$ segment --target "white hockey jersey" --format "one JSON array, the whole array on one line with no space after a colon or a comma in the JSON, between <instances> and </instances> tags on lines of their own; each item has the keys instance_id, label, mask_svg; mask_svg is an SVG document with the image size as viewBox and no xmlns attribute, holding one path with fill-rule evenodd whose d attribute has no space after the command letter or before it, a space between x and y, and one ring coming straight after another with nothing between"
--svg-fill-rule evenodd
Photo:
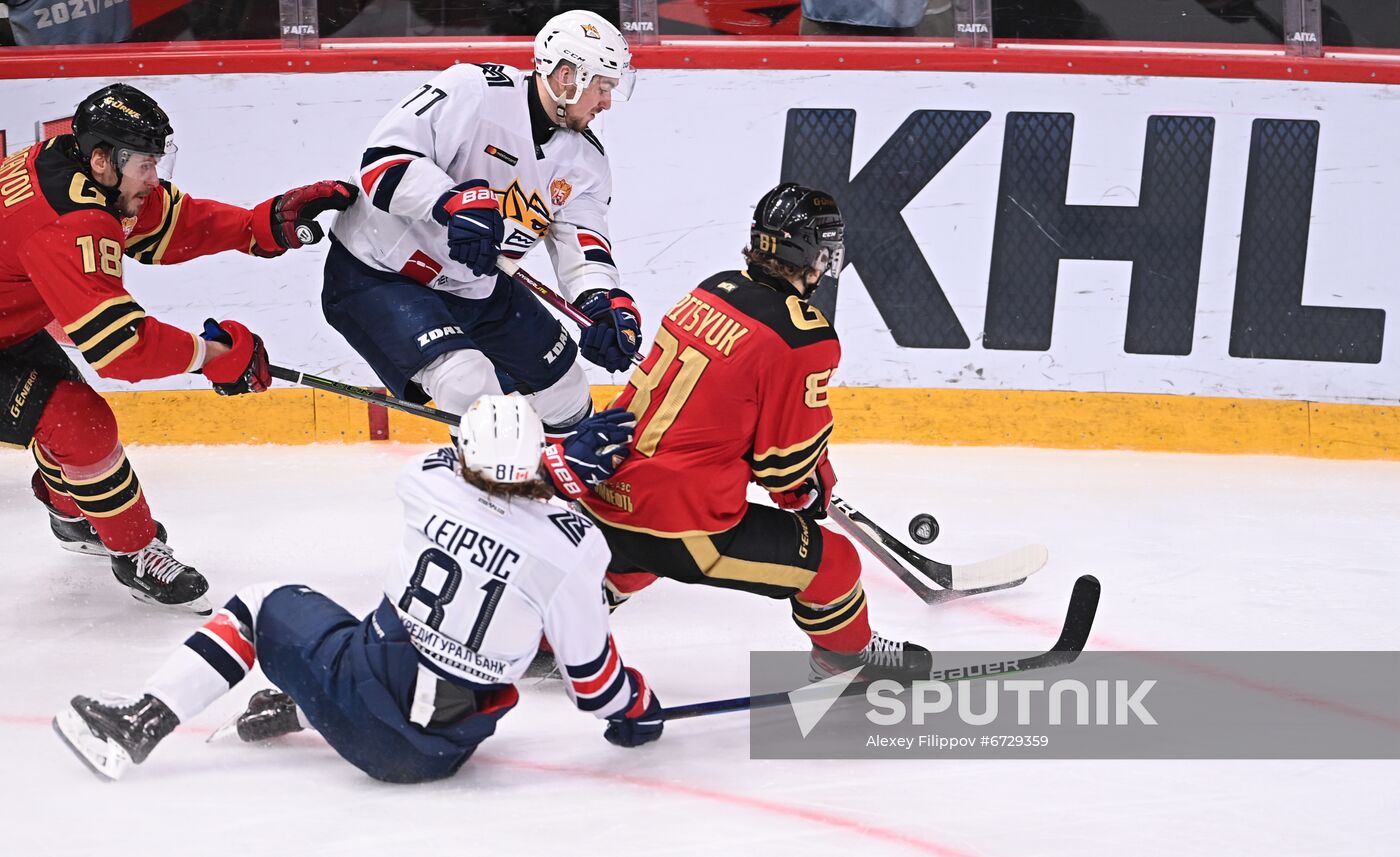
<instances>
[{"instance_id":1,"label":"white hockey jersey","mask_svg":"<svg viewBox=\"0 0 1400 857\"><path fill-rule=\"evenodd\" d=\"M610 168L602 145L591 132L580 133L553 125L538 102L532 77L521 70L494 64L463 64L449 68L416 89L382 119L370 136L359 173L362 195L337 220L331 232L356 258L378 269L401 273L424 284L469 298L484 298L495 287L495 275L479 277L448 256L447 229L432 218L431 210L443 194L466 180L485 179L497 195L505 224L502 255L518 259L544 238L562 290L571 300L586 289L618 287L619 279L608 238L607 215L612 192Z\"/></svg>"},{"instance_id":2,"label":"white hockey jersey","mask_svg":"<svg viewBox=\"0 0 1400 857\"><path fill-rule=\"evenodd\" d=\"M626 671L609 632L609 617L601 586L610 555L602 533L587 518L560 505L535 500L494 498L463 480L456 449L447 447L409 461L396 483L403 506L405 527L399 565L386 579L383 591L419 651L422 670L475 685L497 685L517 682L536 654L542 633L551 643L569 692L579 708L603 718L621 713L627 706L637 683ZM431 693L435 682L419 680L419 692ZM414 699L430 711L434 701Z\"/></svg>"}]
</instances>

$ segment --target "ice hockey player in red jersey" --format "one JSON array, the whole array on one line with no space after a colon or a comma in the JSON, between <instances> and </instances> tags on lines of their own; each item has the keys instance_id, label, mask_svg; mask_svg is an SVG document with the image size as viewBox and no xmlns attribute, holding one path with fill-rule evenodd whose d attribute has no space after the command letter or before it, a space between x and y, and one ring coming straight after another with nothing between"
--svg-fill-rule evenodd
<instances>
[{"instance_id":1,"label":"ice hockey player in red jersey","mask_svg":"<svg viewBox=\"0 0 1400 857\"><path fill-rule=\"evenodd\" d=\"M755 209L746 271L726 271L706 279L666 313L651 350L613 406L626 408L639 419L629 460L581 501L603 528L613 555L608 579L609 599L615 604L661 575L679 581L741 590L791 601L793 619L812 641L814 673L827 675L860 666L895 676L927 676L932 658L925 648L871 634L857 551L846 537L815 525L825 514L836 478L826 451L834 420L828 404L828 384L839 363L840 347L834 328L807 299L826 277L838 276L842 263L844 221L831 195L787 182L765 193ZM768 491L779 508L747 501L747 486L752 480Z\"/></svg>"},{"instance_id":2,"label":"ice hockey player in red jersey","mask_svg":"<svg viewBox=\"0 0 1400 857\"><path fill-rule=\"evenodd\" d=\"M161 173L173 158L172 129L166 113L149 96L126 84L113 84L86 97L75 112L73 130L0 159L0 446L30 447L39 466L32 482L35 495L48 508L53 534L69 549L110 557L113 574L139 601L208 614L207 580L172 555L162 527L152 519L142 488L124 453L112 409L86 382L44 327L55 319L93 369L102 377L138 381L200 371L224 395L264 391L271 382L262 340L237 321L207 322L202 334L190 333L150 317L123 285L124 256L145 264L171 264L231 249L269 258L320 239L321 231L313 218L322 211L347 207L358 191L350 184L328 181L293 189L249 209L185 195Z\"/></svg>"}]
</instances>

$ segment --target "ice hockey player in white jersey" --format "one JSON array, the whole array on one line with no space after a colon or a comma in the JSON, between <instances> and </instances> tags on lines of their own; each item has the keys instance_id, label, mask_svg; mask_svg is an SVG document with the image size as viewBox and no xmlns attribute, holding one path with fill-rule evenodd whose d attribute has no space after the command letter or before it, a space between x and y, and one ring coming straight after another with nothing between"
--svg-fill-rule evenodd
<instances>
[{"instance_id":1,"label":"ice hockey player in white jersey","mask_svg":"<svg viewBox=\"0 0 1400 857\"><path fill-rule=\"evenodd\" d=\"M533 73L491 63L455 65L412 90L374 127L361 160L359 200L336 220L324 272L323 309L326 319L353 346L397 396L459 414L481 394L518 391L528 396L551 434L563 434L592 411L588 388L577 354L613 372L626 370L641 344L639 311L621 286L608 235L611 173L604 147L589 128L592 119L629 95L634 80L628 45L615 27L591 11L569 11L552 18L535 38ZM581 332L578 344L530 291L495 270L498 257L520 258L541 240L547 246L562 290L595 324Z\"/></svg>"},{"instance_id":2,"label":"ice hockey player in white jersey","mask_svg":"<svg viewBox=\"0 0 1400 857\"><path fill-rule=\"evenodd\" d=\"M54 720L55 729L72 750L98 775L114 780L145 759L159 742L231 689L257 662L278 691L258 693L253 703L266 735L314 727L340 755L372 777L389 782L420 782L452 775L520 698L513 683L522 676L544 634L562 666L567 690L579 708L607 721L606 739L631 748L661 737L661 707L640 672L624 665L610 634L601 581L610 556L602 535L588 519L556 503L540 460L546 444L540 420L521 396L488 396L473 404L464 417L459 444L411 460L396 484L405 512L400 562L385 580L383 600L371 614L358 620L329 598L305 586L265 584L244 588L165 660L146 682L139 698L100 700L78 695ZM549 460L549 468L571 467L570 478L592 485L612 474L616 455L634 425L624 410L591 416Z\"/></svg>"}]
</instances>

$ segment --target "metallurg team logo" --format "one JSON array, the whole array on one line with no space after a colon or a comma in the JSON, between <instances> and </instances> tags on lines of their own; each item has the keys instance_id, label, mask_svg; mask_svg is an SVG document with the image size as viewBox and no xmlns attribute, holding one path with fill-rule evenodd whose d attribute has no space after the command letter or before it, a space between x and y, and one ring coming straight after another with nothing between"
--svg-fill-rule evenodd
<instances>
[{"instance_id":1,"label":"metallurg team logo","mask_svg":"<svg viewBox=\"0 0 1400 857\"><path fill-rule=\"evenodd\" d=\"M562 206L569 197L572 191L572 187L570 183L562 178L557 178L550 184L550 194L552 203L556 207Z\"/></svg>"},{"instance_id":2,"label":"metallurg team logo","mask_svg":"<svg viewBox=\"0 0 1400 857\"><path fill-rule=\"evenodd\" d=\"M496 192L500 202L502 215L506 218L517 222L538 235L543 235L548 228L552 218L550 212L536 190L526 194L521 187L518 180L513 180L507 188Z\"/></svg>"}]
</instances>

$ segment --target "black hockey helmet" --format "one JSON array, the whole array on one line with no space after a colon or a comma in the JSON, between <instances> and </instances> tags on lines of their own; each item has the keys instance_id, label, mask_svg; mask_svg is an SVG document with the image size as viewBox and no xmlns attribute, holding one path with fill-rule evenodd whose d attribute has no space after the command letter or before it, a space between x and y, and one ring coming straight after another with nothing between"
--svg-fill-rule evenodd
<instances>
[{"instance_id":1,"label":"black hockey helmet","mask_svg":"<svg viewBox=\"0 0 1400 857\"><path fill-rule=\"evenodd\" d=\"M73 117L73 132L84 159L89 158L96 147L105 145L111 148L115 165L119 171L131 154L146 154L160 157L172 152L174 147L168 141L174 132L167 115L154 99L132 86L120 83L107 86L91 94L80 103Z\"/></svg>"},{"instance_id":2,"label":"black hockey helmet","mask_svg":"<svg viewBox=\"0 0 1400 857\"><path fill-rule=\"evenodd\" d=\"M751 230L751 250L801 269L815 269L834 281L839 274L844 262L844 220L831 194L789 182L781 184L766 193L759 201L755 209Z\"/></svg>"}]
</instances>

